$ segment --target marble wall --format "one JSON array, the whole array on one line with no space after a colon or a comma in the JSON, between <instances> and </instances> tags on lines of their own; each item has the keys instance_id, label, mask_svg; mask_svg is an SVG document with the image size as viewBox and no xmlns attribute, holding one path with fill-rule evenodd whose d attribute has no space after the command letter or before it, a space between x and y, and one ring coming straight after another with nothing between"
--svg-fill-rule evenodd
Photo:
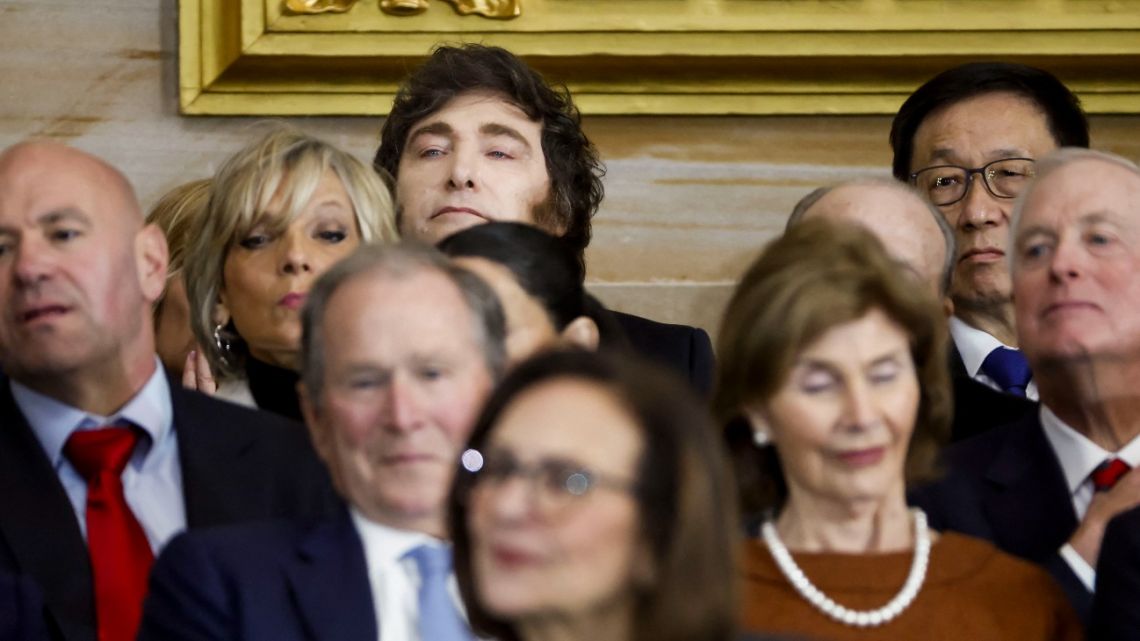
<instances>
[{"instance_id":1,"label":"marble wall","mask_svg":"<svg viewBox=\"0 0 1140 641\"><path fill-rule=\"evenodd\" d=\"M795 200L818 185L848 178L887 174L890 157L887 141L888 117L586 117L586 127L608 163L607 197L595 223L595 239L588 253L590 287L611 306L661 320L700 325L715 333L718 317L735 279L762 244L779 231ZM185 118L177 114L177 0L0 0L0 148L31 136L56 138L107 158L131 178L145 207L153 203L165 190L187 180L209 175L227 155L246 141L255 118ZM299 118L290 121L367 159L378 141L379 118ZM1140 159L1140 117L1102 116L1093 118L1094 145Z\"/></svg>"}]
</instances>

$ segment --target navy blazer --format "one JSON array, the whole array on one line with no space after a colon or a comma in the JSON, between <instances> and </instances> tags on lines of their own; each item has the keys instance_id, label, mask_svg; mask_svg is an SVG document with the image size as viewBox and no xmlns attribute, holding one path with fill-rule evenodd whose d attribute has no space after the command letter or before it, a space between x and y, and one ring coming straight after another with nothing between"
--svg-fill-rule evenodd
<instances>
[{"instance_id":1,"label":"navy blazer","mask_svg":"<svg viewBox=\"0 0 1140 641\"><path fill-rule=\"evenodd\" d=\"M340 516L316 522L278 521L200 530L179 535L164 549L153 569L138 641L210 641L235 640L298 641L375 641L378 634L363 545L345 509Z\"/></svg>"},{"instance_id":2,"label":"navy blazer","mask_svg":"<svg viewBox=\"0 0 1140 641\"><path fill-rule=\"evenodd\" d=\"M175 432L177 436L187 523L190 528L286 516L330 514L339 505L326 471L313 452L303 425L263 412L255 411L173 386L171 392ZM91 565L74 510L46 454L12 398L7 378L0 377L0 571L26 575L37 583L46 604L46 614L52 638L70 641L96 641Z\"/></svg>"},{"instance_id":3,"label":"navy blazer","mask_svg":"<svg viewBox=\"0 0 1140 641\"><path fill-rule=\"evenodd\" d=\"M652 361L667 367L682 377L704 398L710 397L714 377L715 359L710 338L703 329L689 326L663 323L620 312L610 311L627 338L632 348Z\"/></svg>"},{"instance_id":4,"label":"navy blazer","mask_svg":"<svg viewBox=\"0 0 1140 641\"><path fill-rule=\"evenodd\" d=\"M1092 596L1057 552L1077 528L1078 522L1060 463L1046 438L1037 413L1032 413L1013 423L995 428L976 437L950 446L943 455L946 473L942 479L911 492L911 501L926 511L931 527L955 531L987 540L1006 552L1043 565L1057 580L1082 620L1087 620Z\"/></svg>"},{"instance_id":5,"label":"navy blazer","mask_svg":"<svg viewBox=\"0 0 1140 641\"><path fill-rule=\"evenodd\" d=\"M1116 516L1106 528L1097 565L1096 589L1090 617L1089 641L1135 641L1140 638L1140 547L1140 507Z\"/></svg>"}]
</instances>

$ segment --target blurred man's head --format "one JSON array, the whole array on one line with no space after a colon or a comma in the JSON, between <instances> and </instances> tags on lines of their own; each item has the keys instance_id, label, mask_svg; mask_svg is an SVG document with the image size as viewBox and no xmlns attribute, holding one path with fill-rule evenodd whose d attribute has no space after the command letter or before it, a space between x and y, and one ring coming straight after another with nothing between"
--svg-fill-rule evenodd
<instances>
[{"instance_id":1,"label":"blurred man's head","mask_svg":"<svg viewBox=\"0 0 1140 641\"><path fill-rule=\"evenodd\" d=\"M1012 270L1018 332L1021 345L1037 376L1047 376L1052 363L1096 360L1140 362L1140 244L1140 170L1133 163L1114 155L1082 149L1063 149L1040 162L1038 176L1024 195L1014 220Z\"/></svg>"},{"instance_id":2,"label":"blurred man's head","mask_svg":"<svg viewBox=\"0 0 1140 641\"><path fill-rule=\"evenodd\" d=\"M442 254L426 246L401 244L364 247L325 273L312 288L303 316L302 363L302 407L318 453L329 468L336 487L351 505L366 518L394 527L443 535L444 502L459 456L483 401L504 368L504 321L501 309L491 290L477 277L450 264Z\"/></svg>"},{"instance_id":3,"label":"blurred man's head","mask_svg":"<svg viewBox=\"0 0 1140 641\"><path fill-rule=\"evenodd\" d=\"M1053 75L1035 68L1009 63L973 63L946 70L917 89L905 102L893 121L890 139L894 151L893 172L897 179L908 182L940 209L957 233L958 253L952 293L958 309L988 310L1009 308L1010 288L1007 258L1010 216L1015 198L1034 174L1034 161L1060 146L1088 146L1088 125L1077 98Z\"/></svg>"},{"instance_id":4,"label":"blurred man's head","mask_svg":"<svg viewBox=\"0 0 1140 641\"><path fill-rule=\"evenodd\" d=\"M885 179L848 182L818 189L810 193L797 203L787 223L788 228L808 219L817 218L845 221L861 225L876 235L890 254L939 298L946 296L950 287L955 251L954 234L942 216L911 189L895 181Z\"/></svg>"},{"instance_id":5,"label":"blurred man's head","mask_svg":"<svg viewBox=\"0 0 1140 641\"><path fill-rule=\"evenodd\" d=\"M167 261L166 243L159 228L144 225L142 212L126 177L103 161L76 149L49 142L27 142L10 147L0 155L0 348L6 372L14 379L66 402L82 404L84 409L110 413L135 394L154 370L154 344L151 306L164 290ZM100 386L103 394L93 404L72 395L77 385Z\"/></svg>"},{"instance_id":6,"label":"blurred man's head","mask_svg":"<svg viewBox=\"0 0 1140 641\"><path fill-rule=\"evenodd\" d=\"M394 175L401 230L406 235L432 244L461 229L490 220L530 223L566 239L580 255L590 241L592 218L603 196L601 177L604 172L595 150L581 129L580 116L567 91L551 87L536 71L512 53L497 47L470 44L456 47L442 46L403 83L383 127L374 165Z\"/></svg>"}]
</instances>

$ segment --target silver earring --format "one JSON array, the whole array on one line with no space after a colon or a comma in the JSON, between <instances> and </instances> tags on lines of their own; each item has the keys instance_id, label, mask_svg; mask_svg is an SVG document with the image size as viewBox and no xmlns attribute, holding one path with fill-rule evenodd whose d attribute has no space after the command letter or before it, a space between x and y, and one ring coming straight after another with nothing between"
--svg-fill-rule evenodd
<instances>
[{"instance_id":1,"label":"silver earring","mask_svg":"<svg viewBox=\"0 0 1140 641\"><path fill-rule=\"evenodd\" d=\"M753 441L756 446L762 448L767 447L771 442L770 437L766 431L760 430L753 430Z\"/></svg>"},{"instance_id":2,"label":"silver earring","mask_svg":"<svg viewBox=\"0 0 1140 641\"><path fill-rule=\"evenodd\" d=\"M230 353L233 347L233 342L224 332L224 325L220 323L215 326L213 333L213 337L216 347L223 357L223 358Z\"/></svg>"}]
</instances>

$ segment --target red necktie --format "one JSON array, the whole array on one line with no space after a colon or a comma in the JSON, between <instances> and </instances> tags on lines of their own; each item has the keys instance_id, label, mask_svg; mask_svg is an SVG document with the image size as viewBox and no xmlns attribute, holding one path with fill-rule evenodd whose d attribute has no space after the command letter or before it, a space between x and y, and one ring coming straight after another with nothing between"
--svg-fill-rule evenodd
<instances>
[{"instance_id":1,"label":"red necktie","mask_svg":"<svg viewBox=\"0 0 1140 641\"><path fill-rule=\"evenodd\" d=\"M87 483L86 516L88 547L94 576L96 619L99 641L134 641L140 620L142 603L146 592L148 572L153 561L153 555L144 532L126 502L120 476L132 454L137 438L135 430L123 427L111 427L99 429L73 432L64 448L65 455Z\"/></svg>"},{"instance_id":2,"label":"red necktie","mask_svg":"<svg viewBox=\"0 0 1140 641\"><path fill-rule=\"evenodd\" d=\"M1099 492L1111 489L1123 475L1131 469L1128 464L1117 458L1113 458L1107 460L1101 464L1092 472L1091 476L1094 486L1095 491Z\"/></svg>"}]
</instances>

